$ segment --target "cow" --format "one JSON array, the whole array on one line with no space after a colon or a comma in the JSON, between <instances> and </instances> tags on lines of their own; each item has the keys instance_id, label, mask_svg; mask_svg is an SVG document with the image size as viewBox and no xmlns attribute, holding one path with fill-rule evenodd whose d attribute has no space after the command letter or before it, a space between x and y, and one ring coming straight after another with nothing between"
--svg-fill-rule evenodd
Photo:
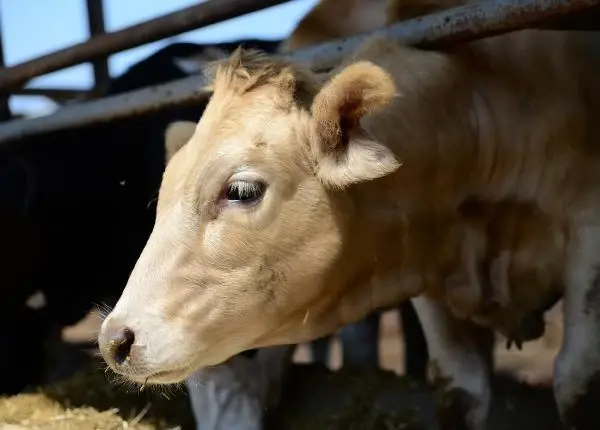
<instances>
[{"instance_id":1,"label":"cow","mask_svg":"<svg viewBox=\"0 0 600 430\"><path fill-rule=\"evenodd\" d=\"M48 375L44 368L49 352L42 347L48 337L57 338L61 327L74 325L97 303L111 300L111 296L118 296L150 232L154 217L155 196L164 167L164 158L170 158L169 147L163 148L162 136L164 127L175 119L197 121L204 108L204 103L155 114L69 131L56 132L21 142L13 149L3 151L0 160L0 205L12 205L0 211L3 242L0 252L4 259L2 283L5 300L1 339L13 348L2 349L1 364L0 393L15 394L27 386L50 382L67 376L73 371L70 357L61 356L57 361L61 367ZM113 95L184 77L201 69L204 63L225 56L240 44L274 52L280 41L244 40L211 45L184 43L171 44L131 67L122 75L111 80L105 95ZM254 422L233 406L219 408L204 391L204 387L217 387L235 392L237 386L228 384L227 374L241 375L239 369L252 369L248 375L259 375L262 368L271 369L277 377L279 348L259 352L246 351L233 360L230 365L203 376L204 385L197 385L198 374L189 380L192 402L198 413L199 398L208 401L197 425L220 414L243 422ZM37 292L44 298L42 305L31 307L25 301ZM256 396L238 396L240 404L256 402ZM27 374L12 372L18 364L24 365L25 358L28 370ZM355 338L350 338L346 349L361 350ZM262 379L256 378L255 384L261 384ZM14 323L21 328L14 332Z\"/></svg>"},{"instance_id":2,"label":"cow","mask_svg":"<svg viewBox=\"0 0 600 430\"><path fill-rule=\"evenodd\" d=\"M33 379L41 377L43 369L39 362L39 358L42 353L43 340L50 334L43 312L27 306L27 300L43 280L37 270L42 265L45 252L44 246L37 233L35 224L28 214L35 191L35 173L26 159L15 155L0 155L0 234L2 241L0 248L0 258L2 262L0 276L0 283L2 290L4 310L0 316L0 338L3 344L11 347L2 349L0 364L5 374L0 382L0 393L16 393L23 388L23 378L16 378L11 370L19 366L25 366L28 370L27 375Z\"/></svg>"},{"instance_id":3,"label":"cow","mask_svg":"<svg viewBox=\"0 0 600 430\"><path fill-rule=\"evenodd\" d=\"M218 68L209 88L213 95L189 143L170 161L163 176L153 230L112 313L104 320L99 338L102 355L113 370L134 381L167 384L181 381L198 369L218 364L245 349L308 341L327 334L380 308L411 299L422 322L438 380L450 378L446 387L464 394L453 396L467 430L484 429L489 405L490 331L480 323L511 320L485 317L491 303L511 311L527 293L524 289L502 288L510 274L498 277L493 268L514 268L499 258L484 278L493 284L478 291L453 271L473 272L470 263L485 260L476 244L487 237L480 231L463 241L471 226L470 212L485 214L485 202L513 202L529 205L547 218L553 231L534 238L549 246L535 247L545 253L563 256L555 276L538 276L529 280L539 292L531 306L544 307L557 292L565 295L565 339L556 363L555 394L562 419L573 428L585 428L585 394L600 366L600 344L594 341L598 326L596 295L597 237L597 129L593 120L599 107L597 34L525 30L455 47L449 53L420 50L380 38L364 43L330 74L316 74L288 61L239 50ZM457 259L458 251L465 261L455 267L440 264ZM435 233L455 246L439 246ZM445 292L447 280L460 285ZM516 295L503 300L502 290Z\"/></svg>"}]
</instances>

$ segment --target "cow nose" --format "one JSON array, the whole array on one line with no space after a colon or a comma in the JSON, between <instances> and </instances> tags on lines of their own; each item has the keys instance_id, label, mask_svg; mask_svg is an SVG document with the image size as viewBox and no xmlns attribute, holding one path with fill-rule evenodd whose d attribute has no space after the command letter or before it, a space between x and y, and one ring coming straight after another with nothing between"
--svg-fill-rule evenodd
<instances>
[{"instance_id":1,"label":"cow nose","mask_svg":"<svg viewBox=\"0 0 600 430\"><path fill-rule=\"evenodd\" d=\"M103 343L106 358L117 365L121 365L130 359L131 350L135 340L135 333L129 328L120 324L115 321L109 321L105 329Z\"/></svg>"}]
</instances>

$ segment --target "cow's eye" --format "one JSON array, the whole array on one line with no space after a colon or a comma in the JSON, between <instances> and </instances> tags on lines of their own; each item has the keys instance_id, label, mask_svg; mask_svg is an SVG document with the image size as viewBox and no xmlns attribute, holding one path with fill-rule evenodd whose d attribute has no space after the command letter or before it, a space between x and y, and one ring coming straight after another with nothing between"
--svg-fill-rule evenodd
<instances>
[{"instance_id":1,"label":"cow's eye","mask_svg":"<svg viewBox=\"0 0 600 430\"><path fill-rule=\"evenodd\" d=\"M262 197L266 187L264 183L256 181L237 180L230 183L227 187L227 197L228 201L237 203L248 204L258 202Z\"/></svg>"}]
</instances>

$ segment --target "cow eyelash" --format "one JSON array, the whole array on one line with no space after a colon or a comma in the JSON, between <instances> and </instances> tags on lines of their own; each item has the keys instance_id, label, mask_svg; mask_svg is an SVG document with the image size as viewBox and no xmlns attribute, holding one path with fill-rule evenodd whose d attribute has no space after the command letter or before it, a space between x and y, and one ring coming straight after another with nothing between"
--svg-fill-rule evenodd
<instances>
[{"instance_id":1,"label":"cow eyelash","mask_svg":"<svg viewBox=\"0 0 600 430\"><path fill-rule=\"evenodd\" d=\"M260 182L243 180L236 180L227 185L226 196L228 201L231 202L245 204L255 203L262 198L264 191L266 187L264 183Z\"/></svg>"}]
</instances>

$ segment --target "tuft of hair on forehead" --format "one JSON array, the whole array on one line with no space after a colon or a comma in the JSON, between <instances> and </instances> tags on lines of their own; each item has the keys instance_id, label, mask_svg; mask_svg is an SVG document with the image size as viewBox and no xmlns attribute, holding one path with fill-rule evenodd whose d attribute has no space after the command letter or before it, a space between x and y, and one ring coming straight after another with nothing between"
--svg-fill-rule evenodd
<instances>
[{"instance_id":1,"label":"tuft of hair on forehead","mask_svg":"<svg viewBox=\"0 0 600 430\"><path fill-rule=\"evenodd\" d=\"M270 56L260 50L245 50L239 47L225 60L216 65L213 87L213 91L233 91L239 96L265 85L271 85L276 87L283 93L292 96L294 100L303 104L310 103L318 90L318 82L308 70L288 60L274 56Z\"/></svg>"}]
</instances>

